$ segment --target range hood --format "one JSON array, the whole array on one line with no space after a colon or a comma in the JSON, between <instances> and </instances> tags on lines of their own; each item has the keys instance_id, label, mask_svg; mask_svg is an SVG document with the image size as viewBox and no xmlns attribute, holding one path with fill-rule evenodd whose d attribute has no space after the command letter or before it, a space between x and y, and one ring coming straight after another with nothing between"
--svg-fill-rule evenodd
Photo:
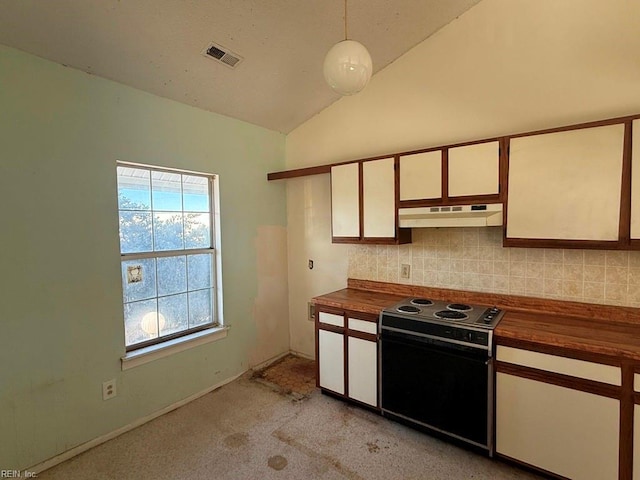
<instances>
[{"instance_id":1,"label":"range hood","mask_svg":"<svg viewBox=\"0 0 640 480\"><path fill-rule=\"evenodd\" d=\"M503 223L503 208L502 204L485 204L481 205L476 205L429 207L399 208L399 228L449 227L474 227L501 226Z\"/></svg>"}]
</instances>

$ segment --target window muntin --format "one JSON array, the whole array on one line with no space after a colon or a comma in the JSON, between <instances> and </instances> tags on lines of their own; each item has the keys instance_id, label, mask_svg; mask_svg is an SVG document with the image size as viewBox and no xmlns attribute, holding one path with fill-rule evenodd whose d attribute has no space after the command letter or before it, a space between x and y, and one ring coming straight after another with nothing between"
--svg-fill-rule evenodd
<instances>
[{"instance_id":1,"label":"window muntin","mask_svg":"<svg viewBox=\"0 0 640 480\"><path fill-rule=\"evenodd\" d=\"M218 325L215 304L216 294L213 201L214 176L119 164L117 168L121 258L126 347L131 350L154 344L196 331Z\"/></svg>"}]
</instances>

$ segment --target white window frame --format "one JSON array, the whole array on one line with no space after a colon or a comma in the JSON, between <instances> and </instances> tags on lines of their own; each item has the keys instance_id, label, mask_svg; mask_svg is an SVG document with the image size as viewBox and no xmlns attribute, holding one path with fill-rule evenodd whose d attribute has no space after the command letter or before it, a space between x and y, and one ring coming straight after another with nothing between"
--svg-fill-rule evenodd
<instances>
[{"instance_id":1,"label":"white window frame","mask_svg":"<svg viewBox=\"0 0 640 480\"><path fill-rule=\"evenodd\" d=\"M121 161L117 161L117 166L147 170L151 172L163 172L206 177L208 181L210 202L210 224L211 248L169 250L120 254L120 265L125 261L153 258L161 258L182 255L187 256L205 253L212 255L213 294L212 305L214 314L213 323L178 332L174 334L129 346L125 346L126 353L122 358L122 369L125 370L174 353L226 337L228 328L224 323L222 295L222 275L220 221L219 176L214 174Z\"/></svg>"}]
</instances>

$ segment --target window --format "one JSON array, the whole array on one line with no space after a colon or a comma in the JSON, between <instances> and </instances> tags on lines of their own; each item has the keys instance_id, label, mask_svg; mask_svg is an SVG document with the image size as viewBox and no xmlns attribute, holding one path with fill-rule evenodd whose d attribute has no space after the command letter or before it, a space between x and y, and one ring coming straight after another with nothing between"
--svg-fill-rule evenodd
<instances>
[{"instance_id":1,"label":"window","mask_svg":"<svg viewBox=\"0 0 640 480\"><path fill-rule=\"evenodd\" d=\"M117 168L119 222L126 350L130 351L219 325L217 310L215 227L214 205L216 182L215 176L138 166L120 163Z\"/></svg>"}]
</instances>

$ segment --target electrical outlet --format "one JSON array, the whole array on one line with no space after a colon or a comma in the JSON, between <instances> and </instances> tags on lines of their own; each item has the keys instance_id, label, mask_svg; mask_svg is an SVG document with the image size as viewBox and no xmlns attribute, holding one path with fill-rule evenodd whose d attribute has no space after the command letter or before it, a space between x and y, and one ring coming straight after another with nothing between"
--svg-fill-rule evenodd
<instances>
[{"instance_id":1,"label":"electrical outlet","mask_svg":"<svg viewBox=\"0 0 640 480\"><path fill-rule=\"evenodd\" d=\"M401 267L401 278L409 279L410 277L410 265L408 264L402 264Z\"/></svg>"},{"instance_id":2,"label":"electrical outlet","mask_svg":"<svg viewBox=\"0 0 640 480\"><path fill-rule=\"evenodd\" d=\"M315 321L315 306L313 303L309 302L308 305L308 320L313 321Z\"/></svg>"},{"instance_id":3,"label":"electrical outlet","mask_svg":"<svg viewBox=\"0 0 640 480\"><path fill-rule=\"evenodd\" d=\"M116 379L112 379L107 381L103 382L102 387L103 396L103 400L108 400L115 397L117 395L116 386Z\"/></svg>"}]
</instances>

